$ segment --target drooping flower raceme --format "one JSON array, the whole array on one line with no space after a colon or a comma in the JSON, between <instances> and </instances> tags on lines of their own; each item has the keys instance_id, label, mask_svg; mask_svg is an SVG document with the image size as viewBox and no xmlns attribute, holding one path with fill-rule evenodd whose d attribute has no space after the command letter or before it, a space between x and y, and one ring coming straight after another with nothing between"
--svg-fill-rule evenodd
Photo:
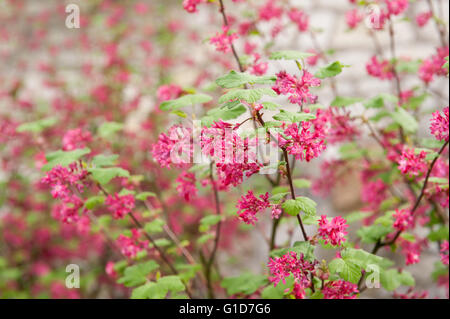
<instances>
[{"instance_id":1,"label":"drooping flower raceme","mask_svg":"<svg viewBox=\"0 0 450 319\"><path fill-rule=\"evenodd\" d=\"M363 17L363 16L359 11L359 10L355 8L356 9L351 10L346 13L346 21L349 28L352 29L356 28L358 24L362 21Z\"/></svg>"},{"instance_id":2,"label":"drooping flower raceme","mask_svg":"<svg viewBox=\"0 0 450 319\"><path fill-rule=\"evenodd\" d=\"M241 138L233 128L232 124L221 121L212 123L211 127L203 129L201 133L200 142L202 153L212 158L216 164L218 178L220 187L224 189L231 185L236 186L242 183L244 176L249 177L258 172L262 166L257 160L256 148L258 141L256 138Z\"/></svg>"},{"instance_id":3,"label":"drooping flower raceme","mask_svg":"<svg viewBox=\"0 0 450 319\"><path fill-rule=\"evenodd\" d=\"M420 153L416 155L414 149L408 148L409 147L404 147L403 151L399 160L398 159L399 169L403 174L410 176L417 176L421 173L425 173L428 168L426 161L426 151L420 151Z\"/></svg>"},{"instance_id":4,"label":"drooping flower raceme","mask_svg":"<svg viewBox=\"0 0 450 319\"><path fill-rule=\"evenodd\" d=\"M68 151L85 147L87 143L91 142L92 138L92 134L88 131L84 131L80 128L79 128L67 131L63 137L62 144L63 142L63 150Z\"/></svg>"},{"instance_id":5,"label":"drooping flower raceme","mask_svg":"<svg viewBox=\"0 0 450 319\"><path fill-rule=\"evenodd\" d=\"M134 209L135 205L135 200L133 194L124 195L120 195L115 192L114 196L108 195L104 203L108 206L108 210L113 213L114 219L122 219Z\"/></svg>"},{"instance_id":6,"label":"drooping flower raceme","mask_svg":"<svg viewBox=\"0 0 450 319\"><path fill-rule=\"evenodd\" d=\"M432 12L428 11L427 12L423 12L418 14L416 17L416 22L419 27L421 27L425 26L433 15Z\"/></svg>"},{"instance_id":7,"label":"drooping flower raceme","mask_svg":"<svg viewBox=\"0 0 450 319\"><path fill-rule=\"evenodd\" d=\"M345 219L340 216L334 217L330 222L326 215L322 215L319 221L319 226L318 233L320 237L324 240L326 244L330 243L335 246L339 246L346 241L345 235L346 236L348 232L345 230L348 226Z\"/></svg>"},{"instance_id":8,"label":"drooping flower raceme","mask_svg":"<svg viewBox=\"0 0 450 319\"><path fill-rule=\"evenodd\" d=\"M435 54L428 58L423 61L419 69L419 76L425 83L429 83L433 81L435 75L440 76L444 76L448 73L443 67L444 63L446 62L445 58L449 56L449 47L444 47L438 48L436 54Z\"/></svg>"},{"instance_id":9,"label":"drooping flower raceme","mask_svg":"<svg viewBox=\"0 0 450 319\"><path fill-rule=\"evenodd\" d=\"M278 95L288 95L289 101L293 104L297 104L301 106L305 103L315 103L318 97L314 95L309 91L310 87L315 87L320 86L321 82L319 79L315 78L312 74L305 70L303 72L302 78L299 80L296 76L288 74L286 71L282 71L277 74L277 79L273 89Z\"/></svg>"},{"instance_id":10,"label":"drooping flower raceme","mask_svg":"<svg viewBox=\"0 0 450 319\"><path fill-rule=\"evenodd\" d=\"M132 235L130 238L122 234L120 234L116 241L121 251L126 257L130 258L134 258L141 251L145 249L148 245L148 241L143 241L139 239L141 235L140 231L137 229L131 229Z\"/></svg>"},{"instance_id":11,"label":"drooping flower raceme","mask_svg":"<svg viewBox=\"0 0 450 319\"><path fill-rule=\"evenodd\" d=\"M322 291L323 295L324 295L324 299L355 299L357 294L359 293L357 286L358 285L342 280L335 281L331 281L327 283Z\"/></svg>"},{"instance_id":12,"label":"drooping flower raceme","mask_svg":"<svg viewBox=\"0 0 450 319\"><path fill-rule=\"evenodd\" d=\"M189 163L192 156L191 129L179 125L175 125L168 129L168 134L162 133L160 135L157 143L152 146L152 153L154 158L158 161L161 166L169 168L173 165L180 167L184 164Z\"/></svg>"},{"instance_id":13,"label":"drooping flower raceme","mask_svg":"<svg viewBox=\"0 0 450 319\"><path fill-rule=\"evenodd\" d=\"M223 26L222 29L222 33L218 33L213 37L210 39L210 43L214 45L215 45L217 51L221 52L226 53L230 52L232 50L231 46L234 40L235 40L239 37L236 33L232 33L228 32L230 31L228 26Z\"/></svg>"},{"instance_id":14,"label":"drooping flower raceme","mask_svg":"<svg viewBox=\"0 0 450 319\"><path fill-rule=\"evenodd\" d=\"M437 140L444 141L449 141L449 107L445 107L442 113L438 111L434 112L431 121L430 129L431 133L435 136Z\"/></svg>"},{"instance_id":15,"label":"drooping flower raceme","mask_svg":"<svg viewBox=\"0 0 450 319\"><path fill-rule=\"evenodd\" d=\"M413 225L413 217L410 211L409 210L401 209L396 209L395 213L393 214L394 222L393 227L400 231L403 231L409 228Z\"/></svg>"},{"instance_id":16,"label":"drooping flower raceme","mask_svg":"<svg viewBox=\"0 0 450 319\"><path fill-rule=\"evenodd\" d=\"M249 190L247 194L241 197L237 205L239 218L247 224L254 225L258 218L256 217L257 213L269 207L270 203L268 200L269 194L267 193L259 196L259 198L255 197L253 191Z\"/></svg>"},{"instance_id":17,"label":"drooping flower raceme","mask_svg":"<svg viewBox=\"0 0 450 319\"><path fill-rule=\"evenodd\" d=\"M184 197L185 200L188 201L193 197L197 195L196 180L195 174L185 171L180 174L176 181L178 184L176 188L179 194Z\"/></svg>"},{"instance_id":18,"label":"drooping flower raceme","mask_svg":"<svg viewBox=\"0 0 450 319\"><path fill-rule=\"evenodd\" d=\"M183 7L187 12L192 13L196 12L197 10L197 5L198 5L206 0L183 0Z\"/></svg>"},{"instance_id":19,"label":"drooping flower raceme","mask_svg":"<svg viewBox=\"0 0 450 319\"><path fill-rule=\"evenodd\" d=\"M287 277L293 276L297 290L296 295L300 298L304 296L304 290L312 285L311 279L310 275L315 273L315 268L317 264L317 261L311 262L305 259L303 254L297 255L297 252L292 251L280 257L270 258L268 263L268 267L271 274L269 279L276 287L281 280L285 285Z\"/></svg>"},{"instance_id":20,"label":"drooping flower raceme","mask_svg":"<svg viewBox=\"0 0 450 319\"><path fill-rule=\"evenodd\" d=\"M303 32L308 30L309 24L309 17L304 11L293 8L288 12L288 16L290 20L296 24L298 28L298 30Z\"/></svg>"},{"instance_id":21,"label":"drooping flower raceme","mask_svg":"<svg viewBox=\"0 0 450 319\"><path fill-rule=\"evenodd\" d=\"M446 241L443 241L441 245L440 254L441 260L443 264L448 266L449 264L449 241L445 240Z\"/></svg>"},{"instance_id":22,"label":"drooping flower raceme","mask_svg":"<svg viewBox=\"0 0 450 319\"><path fill-rule=\"evenodd\" d=\"M376 56L373 56L370 61L366 64L366 69L369 75L376 77L382 80L390 80L392 79L394 75L391 64L387 60L379 61Z\"/></svg>"},{"instance_id":23,"label":"drooping flower raceme","mask_svg":"<svg viewBox=\"0 0 450 319\"><path fill-rule=\"evenodd\" d=\"M294 123L288 126L284 131L285 137L280 134L279 139L279 143L281 147L286 149L288 153L294 156L298 160L304 160L308 162L319 156L326 147L323 134L320 130L313 130L311 122L302 121L299 128L298 123Z\"/></svg>"}]
</instances>

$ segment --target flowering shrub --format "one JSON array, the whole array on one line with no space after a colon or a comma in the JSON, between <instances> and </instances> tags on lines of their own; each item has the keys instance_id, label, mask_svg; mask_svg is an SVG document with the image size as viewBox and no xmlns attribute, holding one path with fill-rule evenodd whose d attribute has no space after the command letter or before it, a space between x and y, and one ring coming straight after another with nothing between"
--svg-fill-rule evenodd
<instances>
[{"instance_id":1,"label":"flowering shrub","mask_svg":"<svg viewBox=\"0 0 450 319\"><path fill-rule=\"evenodd\" d=\"M37 14L30 10L31 29L23 30L19 22L27 3L9 0L0 16L17 30L0 27L0 39L9 47L0 46L0 55L10 59L14 74L0 73L0 237L0 296L6 298L81 298L98 297L148 299L159 298L219 298L356 299L380 290L378 296L402 298L448 297L449 235L449 161L448 52L447 25L436 10L436 1L374 0L377 9L368 15L364 1L345 1L347 11L339 16L350 33L367 27L367 38L375 44L363 65L352 64L352 59L337 60L331 44L318 41L323 31L308 6L293 1L273 0L255 1L243 0L126 1L100 0L82 4L80 28L56 45L50 24L65 20L64 6L56 1ZM398 25L404 24L437 30L436 42L429 55L418 58L397 55ZM341 77L360 68L374 85L365 97L340 90ZM80 266L80 288L65 287L68 263ZM326 204L349 194L357 198L357 209L340 209ZM414 263L429 277L430 292L415 288ZM31 74L37 74L40 87L49 94L33 95ZM45 54L32 63L17 53L32 55L35 49ZM285 38L290 34L302 36L301 50ZM424 255L434 260L434 270L420 265ZM201 30L193 30L189 19L201 21ZM380 46L378 37L387 37L388 46ZM407 20L415 6L421 10ZM90 58L72 60L79 54Z\"/></svg>"}]
</instances>

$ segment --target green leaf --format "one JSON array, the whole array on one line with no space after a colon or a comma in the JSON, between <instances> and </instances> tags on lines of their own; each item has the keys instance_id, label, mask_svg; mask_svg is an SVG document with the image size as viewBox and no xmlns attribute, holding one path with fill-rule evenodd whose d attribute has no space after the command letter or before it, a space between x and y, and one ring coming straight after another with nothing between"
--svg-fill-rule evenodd
<instances>
[{"instance_id":1,"label":"green leaf","mask_svg":"<svg viewBox=\"0 0 450 319\"><path fill-rule=\"evenodd\" d=\"M119 156L120 155L115 154L109 155L98 154L100 155L96 155L92 160L92 164L96 166L97 167L112 166L116 165L117 160Z\"/></svg>"},{"instance_id":2,"label":"green leaf","mask_svg":"<svg viewBox=\"0 0 450 319\"><path fill-rule=\"evenodd\" d=\"M345 218L348 224L350 224L357 221L364 219L366 216L367 218L367 213L361 212L362 211L358 211L349 214L345 216Z\"/></svg>"},{"instance_id":3,"label":"green leaf","mask_svg":"<svg viewBox=\"0 0 450 319\"><path fill-rule=\"evenodd\" d=\"M364 154L364 150L357 145L356 143L352 142L344 144L339 148L339 151L341 159L346 160L351 160L358 159L362 158Z\"/></svg>"},{"instance_id":4,"label":"green leaf","mask_svg":"<svg viewBox=\"0 0 450 319\"><path fill-rule=\"evenodd\" d=\"M120 177L129 177L130 175L128 171L118 167L112 167L110 168L89 168L88 171L92 174L92 178L96 181L102 185L104 185L110 182L113 178Z\"/></svg>"},{"instance_id":5,"label":"green leaf","mask_svg":"<svg viewBox=\"0 0 450 319\"><path fill-rule=\"evenodd\" d=\"M238 293L241 293L245 295L250 295L257 291L261 287L268 283L267 277L263 275L257 275L249 273L247 273L234 277L224 278L221 283L221 286L226 289L228 295L234 295Z\"/></svg>"},{"instance_id":6,"label":"green leaf","mask_svg":"<svg viewBox=\"0 0 450 319\"><path fill-rule=\"evenodd\" d=\"M48 171L57 165L60 165L64 167L70 164L79 160L83 156L90 153L91 151L88 147L83 149L77 149L70 151L65 151L59 150L55 152L50 153L46 155L47 164L45 164L42 168L43 171Z\"/></svg>"},{"instance_id":7,"label":"green leaf","mask_svg":"<svg viewBox=\"0 0 450 319\"><path fill-rule=\"evenodd\" d=\"M292 216L297 216L300 212L301 209L299 204L296 200L290 199L288 200L286 200L282 205L282 209L287 213Z\"/></svg>"},{"instance_id":8,"label":"green leaf","mask_svg":"<svg viewBox=\"0 0 450 319\"><path fill-rule=\"evenodd\" d=\"M289 192L281 192L283 193L279 193L274 195L269 198L270 201L276 203L276 204L280 202L283 198L290 194Z\"/></svg>"},{"instance_id":9,"label":"green leaf","mask_svg":"<svg viewBox=\"0 0 450 319\"><path fill-rule=\"evenodd\" d=\"M271 54L269 59L274 60L301 60L315 55L311 53L302 52L296 51L286 50L284 51L280 51L274 52Z\"/></svg>"},{"instance_id":10,"label":"green leaf","mask_svg":"<svg viewBox=\"0 0 450 319\"><path fill-rule=\"evenodd\" d=\"M342 72L342 66L340 62L338 61L336 61L324 67L320 68L319 69L315 74L315 77L322 79L336 76Z\"/></svg>"},{"instance_id":11,"label":"green leaf","mask_svg":"<svg viewBox=\"0 0 450 319\"><path fill-rule=\"evenodd\" d=\"M276 80L276 76L257 76L245 73L239 73L233 70L228 74L217 79L216 84L224 88L235 88L240 87L245 84L273 84Z\"/></svg>"},{"instance_id":12,"label":"green leaf","mask_svg":"<svg viewBox=\"0 0 450 319\"><path fill-rule=\"evenodd\" d=\"M290 277L286 278L286 282L285 284L281 281L278 283L276 287L274 285L270 285L263 289L262 293L261 294L261 298L266 299L283 299L286 294L287 294L286 291L291 291L294 281L294 280L291 275Z\"/></svg>"},{"instance_id":13,"label":"green leaf","mask_svg":"<svg viewBox=\"0 0 450 319\"><path fill-rule=\"evenodd\" d=\"M439 149L443 146L444 142L445 141L439 141L434 138L424 138L420 140L420 145L426 148L430 148L431 149L436 148L434 149Z\"/></svg>"},{"instance_id":14,"label":"green leaf","mask_svg":"<svg viewBox=\"0 0 450 319\"><path fill-rule=\"evenodd\" d=\"M234 119L247 112L247 109L241 104L238 106L230 109L220 108L216 108L209 111L208 111L206 116L202 118L202 125L208 126L212 124L214 122L212 121L224 120L222 121L230 120Z\"/></svg>"},{"instance_id":15,"label":"green leaf","mask_svg":"<svg viewBox=\"0 0 450 319\"><path fill-rule=\"evenodd\" d=\"M445 61L447 61L443 64L442 68L447 71L448 74L449 72L449 56L447 56L446 58L445 56Z\"/></svg>"},{"instance_id":16,"label":"green leaf","mask_svg":"<svg viewBox=\"0 0 450 319\"><path fill-rule=\"evenodd\" d=\"M57 123L57 118L53 117L48 117L50 118L46 118L36 121L22 124L16 128L16 132L28 132L39 133L43 131L45 129L51 127Z\"/></svg>"},{"instance_id":17,"label":"green leaf","mask_svg":"<svg viewBox=\"0 0 450 319\"><path fill-rule=\"evenodd\" d=\"M350 248L346 248L341 251L341 258L347 261L352 262L358 265L363 269L367 270L369 265L377 265L383 268L390 267L393 263L386 259L367 252L361 249Z\"/></svg>"},{"instance_id":18,"label":"green leaf","mask_svg":"<svg viewBox=\"0 0 450 319\"><path fill-rule=\"evenodd\" d=\"M141 201L145 201L150 197L156 197L156 194L152 192L143 192L138 194L137 194L135 198Z\"/></svg>"},{"instance_id":19,"label":"green leaf","mask_svg":"<svg viewBox=\"0 0 450 319\"><path fill-rule=\"evenodd\" d=\"M401 126L406 133L412 133L416 132L418 128L418 124L415 118L403 108L397 107L395 112L391 113L392 118L397 124Z\"/></svg>"},{"instance_id":20,"label":"green leaf","mask_svg":"<svg viewBox=\"0 0 450 319\"><path fill-rule=\"evenodd\" d=\"M378 94L378 95L364 102L363 105L367 108L382 108L385 106L385 102L387 101L393 103L397 103L398 98L392 95L388 94Z\"/></svg>"},{"instance_id":21,"label":"green leaf","mask_svg":"<svg viewBox=\"0 0 450 319\"><path fill-rule=\"evenodd\" d=\"M297 199L296 200L301 210L302 211L306 214L311 216L315 216L316 214L316 208L317 204L314 201L307 197L297 197Z\"/></svg>"},{"instance_id":22,"label":"green leaf","mask_svg":"<svg viewBox=\"0 0 450 319\"><path fill-rule=\"evenodd\" d=\"M132 299L162 299L166 297L169 292L171 292L173 297L178 297L177 293L185 290L185 287L181 280L178 276L164 276L166 277L159 278L157 282L149 282L145 284L134 289L131 296Z\"/></svg>"},{"instance_id":23,"label":"green leaf","mask_svg":"<svg viewBox=\"0 0 450 319\"><path fill-rule=\"evenodd\" d=\"M304 258L311 261L315 259L315 246L311 245L311 243L307 242L295 242L293 246L284 248L276 249L270 252L270 256L273 258L274 257L280 257L289 253L290 252L295 252L299 257L302 253L304 257Z\"/></svg>"},{"instance_id":24,"label":"green leaf","mask_svg":"<svg viewBox=\"0 0 450 319\"><path fill-rule=\"evenodd\" d=\"M120 284L124 284L127 287L133 287L142 284L146 281L146 276L155 270L159 268L159 266L154 260L150 260L150 261L143 263L138 264L125 268L123 277L119 278L117 282Z\"/></svg>"},{"instance_id":25,"label":"green leaf","mask_svg":"<svg viewBox=\"0 0 450 319\"><path fill-rule=\"evenodd\" d=\"M105 199L105 197L101 195L97 196L93 196L87 199L84 206L86 209L91 210L95 208L104 203Z\"/></svg>"},{"instance_id":26,"label":"green leaf","mask_svg":"<svg viewBox=\"0 0 450 319\"><path fill-rule=\"evenodd\" d=\"M117 132L123 129L123 125L122 123L114 122L104 122L98 129L98 133L101 137L106 139L110 137Z\"/></svg>"},{"instance_id":27,"label":"green leaf","mask_svg":"<svg viewBox=\"0 0 450 319\"><path fill-rule=\"evenodd\" d=\"M396 62L396 68L397 72L402 72L414 74L417 73L420 66L422 62L419 60L401 60Z\"/></svg>"},{"instance_id":28,"label":"green leaf","mask_svg":"<svg viewBox=\"0 0 450 319\"><path fill-rule=\"evenodd\" d=\"M198 244L204 244L215 237L214 234L208 233L207 233L203 235L198 238L197 241Z\"/></svg>"},{"instance_id":29,"label":"green leaf","mask_svg":"<svg viewBox=\"0 0 450 319\"><path fill-rule=\"evenodd\" d=\"M287 213L292 216L296 216L302 211L306 214L312 216L316 215L316 208L317 204L312 200L306 197L299 197L295 200L291 199L284 202L282 205L283 210Z\"/></svg>"},{"instance_id":30,"label":"green leaf","mask_svg":"<svg viewBox=\"0 0 450 319\"><path fill-rule=\"evenodd\" d=\"M431 241L438 241L449 240L449 230L448 226L441 226L438 230L430 232L429 236L428 234L428 239Z\"/></svg>"},{"instance_id":31,"label":"green leaf","mask_svg":"<svg viewBox=\"0 0 450 319\"><path fill-rule=\"evenodd\" d=\"M156 288L156 283L153 282L149 282L141 286L134 288L131 295L131 299L154 299L151 297L154 297L156 293L155 294ZM165 298L165 293L163 297L160 298Z\"/></svg>"},{"instance_id":32,"label":"green leaf","mask_svg":"<svg viewBox=\"0 0 450 319\"><path fill-rule=\"evenodd\" d=\"M403 285L406 286L415 286L415 280L409 272L405 271L400 272L396 269L390 269L381 272L380 277L381 285L388 291L392 291Z\"/></svg>"},{"instance_id":33,"label":"green leaf","mask_svg":"<svg viewBox=\"0 0 450 319\"><path fill-rule=\"evenodd\" d=\"M283 110L279 110L281 112L273 116L273 119L280 121L287 122L298 123L296 122L307 121L312 120L316 118L316 116L312 114L308 113L304 113L300 112L296 113Z\"/></svg>"},{"instance_id":34,"label":"green leaf","mask_svg":"<svg viewBox=\"0 0 450 319\"><path fill-rule=\"evenodd\" d=\"M360 228L357 232L357 234L361 239L363 243L375 243L380 239L387 235L388 234L393 230L392 227L378 224Z\"/></svg>"},{"instance_id":35,"label":"green leaf","mask_svg":"<svg viewBox=\"0 0 450 319\"><path fill-rule=\"evenodd\" d=\"M164 111L172 111L177 110L183 107L190 106L207 103L211 101L212 97L208 95L204 94L188 94L174 100L165 101L160 104L160 109Z\"/></svg>"},{"instance_id":36,"label":"green leaf","mask_svg":"<svg viewBox=\"0 0 450 319\"><path fill-rule=\"evenodd\" d=\"M219 103L222 104L227 102L233 100L245 101L249 103L255 103L259 101L263 96L269 96L276 97L277 95L275 91L270 88L256 88L252 89L233 89L228 92L219 98Z\"/></svg>"},{"instance_id":37,"label":"green leaf","mask_svg":"<svg viewBox=\"0 0 450 319\"><path fill-rule=\"evenodd\" d=\"M208 215L210 216L206 216L201 219L200 222L199 230L202 232L208 231L211 226L215 225L221 221L222 217L218 215Z\"/></svg>"},{"instance_id":38,"label":"green leaf","mask_svg":"<svg viewBox=\"0 0 450 319\"><path fill-rule=\"evenodd\" d=\"M337 273L346 281L353 282L351 283L357 284L360 279L362 275L360 266L356 264L351 261L342 259L340 258L336 258L330 262L328 266L331 273Z\"/></svg>"},{"instance_id":39,"label":"green leaf","mask_svg":"<svg viewBox=\"0 0 450 319\"><path fill-rule=\"evenodd\" d=\"M262 103L261 103L264 109L269 110L276 110L283 107L283 106L280 105L272 102L264 102Z\"/></svg>"},{"instance_id":40,"label":"green leaf","mask_svg":"<svg viewBox=\"0 0 450 319\"><path fill-rule=\"evenodd\" d=\"M306 179L294 179L293 182L294 186L298 188L310 188L311 186L311 181L310 181Z\"/></svg>"},{"instance_id":41,"label":"green leaf","mask_svg":"<svg viewBox=\"0 0 450 319\"><path fill-rule=\"evenodd\" d=\"M165 223L165 221L159 218L157 218L152 221L147 223L144 225L144 229L147 233L151 233L151 234L155 233L159 233L163 231L163 227Z\"/></svg>"},{"instance_id":42,"label":"green leaf","mask_svg":"<svg viewBox=\"0 0 450 319\"><path fill-rule=\"evenodd\" d=\"M352 97L344 97L338 96L331 102L331 106L337 107L341 107L348 106L361 102L363 100L362 98Z\"/></svg>"},{"instance_id":43,"label":"green leaf","mask_svg":"<svg viewBox=\"0 0 450 319\"><path fill-rule=\"evenodd\" d=\"M172 276L165 276L158 279L157 284L161 286L162 286L169 291L169 292L174 293L180 292L185 290L185 286L179 277L174 275L170 275Z\"/></svg>"}]
</instances>

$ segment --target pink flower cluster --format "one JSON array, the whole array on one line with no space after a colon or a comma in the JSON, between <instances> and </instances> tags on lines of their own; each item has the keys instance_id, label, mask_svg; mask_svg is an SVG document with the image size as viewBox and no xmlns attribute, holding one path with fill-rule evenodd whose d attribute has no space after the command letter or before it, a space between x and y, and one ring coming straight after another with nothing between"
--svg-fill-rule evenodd
<instances>
[{"instance_id":1,"label":"pink flower cluster","mask_svg":"<svg viewBox=\"0 0 450 319\"><path fill-rule=\"evenodd\" d=\"M216 164L218 178L221 188L225 189L231 185L236 186L242 183L244 176L249 177L256 173L258 173L262 165L257 162L256 154L254 151L258 142L257 138L249 138L243 139L232 129L232 125L221 120L213 123L209 128L203 128L200 138L202 153L213 158Z\"/></svg>"},{"instance_id":2,"label":"pink flower cluster","mask_svg":"<svg viewBox=\"0 0 450 319\"><path fill-rule=\"evenodd\" d=\"M406 265L410 265L415 264L420 262L420 257L422 249L422 246L426 244L423 240L418 240L417 238L415 242L411 242L400 238L398 240L400 244L402 254L406 257L405 263Z\"/></svg>"},{"instance_id":3,"label":"pink flower cluster","mask_svg":"<svg viewBox=\"0 0 450 319\"><path fill-rule=\"evenodd\" d=\"M254 195L253 191L249 190L248 193L240 198L237 205L238 210L237 215L238 213L240 219L247 224L254 225L258 218L256 217L257 213L271 206L268 200L269 195L268 193L261 195L259 195L259 199Z\"/></svg>"},{"instance_id":4,"label":"pink flower cluster","mask_svg":"<svg viewBox=\"0 0 450 319\"><path fill-rule=\"evenodd\" d=\"M280 18L283 13L283 8L275 5L275 0L267 0L265 4L259 9L259 18L262 20L268 21L275 18Z\"/></svg>"},{"instance_id":5,"label":"pink flower cluster","mask_svg":"<svg viewBox=\"0 0 450 319\"><path fill-rule=\"evenodd\" d=\"M197 5L198 5L206 0L183 0L183 7L187 12L191 13L195 13L197 10Z\"/></svg>"},{"instance_id":6,"label":"pink flower cluster","mask_svg":"<svg viewBox=\"0 0 450 319\"><path fill-rule=\"evenodd\" d=\"M229 26L223 26L222 29L223 33L217 33L216 36L215 36L210 39L210 43L214 45L215 45L217 51L221 52L226 53L230 52L232 50L231 46L233 41L237 39L238 35L235 33L229 33Z\"/></svg>"},{"instance_id":7,"label":"pink flower cluster","mask_svg":"<svg viewBox=\"0 0 450 319\"><path fill-rule=\"evenodd\" d=\"M393 214L394 222L393 227L398 230L402 231L406 230L412 226L414 221L413 217L410 211L409 210L401 209L396 209L395 213Z\"/></svg>"},{"instance_id":8,"label":"pink flower cluster","mask_svg":"<svg viewBox=\"0 0 450 319\"><path fill-rule=\"evenodd\" d=\"M70 151L76 149L85 148L86 144L92 141L92 136L90 132L88 131L84 131L80 128L79 128L67 131L63 137L62 143L63 145L63 150L68 151Z\"/></svg>"},{"instance_id":9,"label":"pink flower cluster","mask_svg":"<svg viewBox=\"0 0 450 319\"><path fill-rule=\"evenodd\" d=\"M131 229L132 234L131 238L126 236L122 234L120 234L116 241L121 251L126 257L130 258L134 258L141 251L145 249L148 245L148 241L142 241L138 239L141 235L140 231L136 229Z\"/></svg>"},{"instance_id":10,"label":"pink flower cluster","mask_svg":"<svg viewBox=\"0 0 450 319\"><path fill-rule=\"evenodd\" d=\"M195 174L185 171L180 174L180 176L175 180L178 184L176 188L181 197L182 195L186 201L190 201L191 198L197 195L196 180Z\"/></svg>"},{"instance_id":11,"label":"pink flower cluster","mask_svg":"<svg viewBox=\"0 0 450 319\"><path fill-rule=\"evenodd\" d=\"M362 21L363 17L363 16L356 7L355 9L351 10L346 13L346 22L349 28L352 29L356 28L358 24Z\"/></svg>"},{"instance_id":12,"label":"pink flower cluster","mask_svg":"<svg viewBox=\"0 0 450 319\"><path fill-rule=\"evenodd\" d=\"M285 71L282 71L277 74L277 79L273 89L278 95L289 95L288 100L293 104L297 104L301 106L305 103L315 103L318 97L314 95L309 92L310 87L315 87L320 86L321 82L319 79L315 78L312 74L305 70L304 69L301 81L295 76L289 74Z\"/></svg>"},{"instance_id":13,"label":"pink flower cluster","mask_svg":"<svg viewBox=\"0 0 450 319\"><path fill-rule=\"evenodd\" d=\"M310 122L314 124L315 130L321 132L326 138L328 143L332 144L342 142L346 140L350 140L360 133L357 128L350 120L348 114L340 114L338 108L331 107L327 109L318 109L316 114L316 118Z\"/></svg>"},{"instance_id":14,"label":"pink flower cluster","mask_svg":"<svg viewBox=\"0 0 450 319\"><path fill-rule=\"evenodd\" d=\"M419 69L419 76L425 83L429 83L433 80L435 75L438 76L446 76L447 72L443 67L444 63L446 62L445 58L449 56L449 47L444 47L438 48L436 53L429 58L424 60L421 65Z\"/></svg>"},{"instance_id":15,"label":"pink flower cluster","mask_svg":"<svg viewBox=\"0 0 450 319\"><path fill-rule=\"evenodd\" d=\"M403 151L398 161L399 166L399 170L404 174L410 176L418 176L422 173L426 172L428 168L426 160L426 152L422 151L416 155L414 149L408 148L409 147L404 147Z\"/></svg>"},{"instance_id":16,"label":"pink flower cluster","mask_svg":"<svg viewBox=\"0 0 450 319\"><path fill-rule=\"evenodd\" d=\"M160 135L157 143L152 146L152 153L154 158L158 161L161 166L166 167L170 169L171 165L181 166L184 164L189 163L192 155L191 138L191 129L183 127L179 125L175 125L168 129L168 134L162 133Z\"/></svg>"},{"instance_id":17,"label":"pink flower cluster","mask_svg":"<svg viewBox=\"0 0 450 319\"><path fill-rule=\"evenodd\" d=\"M80 167L77 162L75 162L70 164L68 168L57 165L51 169L41 181L42 183L47 184L51 186L51 195L55 198L63 199L73 193L73 188L82 193L86 183L86 179L88 172Z\"/></svg>"},{"instance_id":18,"label":"pink flower cluster","mask_svg":"<svg viewBox=\"0 0 450 319\"><path fill-rule=\"evenodd\" d=\"M378 78L382 80L390 80L393 78L394 74L392 70L392 67L388 60L379 61L376 56L372 56L370 60L366 65L366 69L369 75Z\"/></svg>"},{"instance_id":19,"label":"pink flower cluster","mask_svg":"<svg viewBox=\"0 0 450 319\"><path fill-rule=\"evenodd\" d=\"M108 209L113 215L114 219L122 219L134 209L135 205L135 199L133 195L130 194L121 196L115 192L114 196L109 195L106 199L105 203L108 207Z\"/></svg>"},{"instance_id":20,"label":"pink flower cluster","mask_svg":"<svg viewBox=\"0 0 450 319\"><path fill-rule=\"evenodd\" d=\"M388 11L388 15L398 15L402 13L408 8L409 4L409 0L385 0L386 2L387 7Z\"/></svg>"},{"instance_id":21,"label":"pink flower cluster","mask_svg":"<svg viewBox=\"0 0 450 319\"><path fill-rule=\"evenodd\" d=\"M257 163L247 163L216 163L217 172L219 183L222 189L227 189L230 185L237 186L243 183L244 176L248 178L253 175L259 172L262 166L261 164Z\"/></svg>"},{"instance_id":22,"label":"pink flower cluster","mask_svg":"<svg viewBox=\"0 0 450 319\"><path fill-rule=\"evenodd\" d=\"M441 260L444 265L449 266L449 241L445 240L446 241L443 241L441 245L440 254Z\"/></svg>"},{"instance_id":23,"label":"pink flower cluster","mask_svg":"<svg viewBox=\"0 0 450 319\"><path fill-rule=\"evenodd\" d=\"M432 12L428 11L427 12L423 12L418 14L416 17L416 22L419 27L421 27L425 26L433 15Z\"/></svg>"},{"instance_id":24,"label":"pink flower cluster","mask_svg":"<svg viewBox=\"0 0 450 319\"><path fill-rule=\"evenodd\" d=\"M319 221L319 226L318 233L320 237L324 240L326 244L330 243L335 246L339 246L346 241L345 237L347 234L346 228L349 226L346 224L346 220L340 216L334 217L330 222L326 215L322 215Z\"/></svg>"},{"instance_id":25,"label":"pink flower cluster","mask_svg":"<svg viewBox=\"0 0 450 319\"><path fill-rule=\"evenodd\" d=\"M75 161L74 163L70 164L68 168L58 165L51 169L41 181L44 184L50 185L52 197L62 199L62 204L54 205L52 212L52 216L56 219L63 221L65 223L69 223L78 222L80 219L79 210L83 207L84 201L74 192L82 193L87 183L86 179L88 172L80 167Z\"/></svg>"},{"instance_id":26,"label":"pink flower cluster","mask_svg":"<svg viewBox=\"0 0 450 319\"><path fill-rule=\"evenodd\" d=\"M332 281L328 282L322 290L323 296L324 294L324 299L355 299L357 294L359 293L357 285L352 283L341 280L336 281Z\"/></svg>"},{"instance_id":27,"label":"pink flower cluster","mask_svg":"<svg viewBox=\"0 0 450 319\"><path fill-rule=\"evenodd\" d=\"M300 290L295 293L295 295L300 298L304 297L304 290L312 285L310 274L314 274L317 261L311 262L305 259L303 253L298 256L296 252L292 251L280 257L270 258L268 263L268 267L271 274L269 280L274 283L274 287L281 281L286 284L286 278L293 276L295 283L295 290Z\"/></svg>"},{"instance_id":28,"label":"pink flower cluster","mask_svg":"<svg viewBox=\"0 0 450 319\"><path fill-rule=\"evenodd\" d=\"M437 140L444 141L449 141L449 107L445 107L442 113L442 114L438 111L434 112L431 121L430 129L431 133L435 136Z\"/></svg>"},{"instance_id":29,"label":"pink flower cluster","mask_svg":"<svg viewBox=\"0 0 450 319\"><path fill-rule=\"evenodd\" d=\"M286 138L280 135L279 138L279 143L281 147L286 149L289 154L293 155L296 159L309 162L314 158L318 157L326 147L323 134L320 130L311 130L311 122L302 121L299 128L298 123L294 123L288 126L284 131Z\"/></svg>"},{"instance_id":30,"label":"pink flower cluster","mask_svg":"<svg viewBox=\"0 0 450 319\"><path fill-rule=\"evenodd\" d=\"M292 8L288 13L288 15L289 19L297 25L298 29L298 30L303 32L308 30L309 24L309 17L304 11L294 8Z\"/></svg>"},{"instance_id":31,"label":"pink flower cluster","mask_svg":"<svg viewBox=\"0 0 450 319\"><path fill-rule=\"evenodd\" d=\"M169 84L171 85L163 85L158 88L157 93L158 100L162 102L162 101L166 101L178 98L181 94L183 90L180 86L173 84Z\"/></svg>"}]
</instances>

